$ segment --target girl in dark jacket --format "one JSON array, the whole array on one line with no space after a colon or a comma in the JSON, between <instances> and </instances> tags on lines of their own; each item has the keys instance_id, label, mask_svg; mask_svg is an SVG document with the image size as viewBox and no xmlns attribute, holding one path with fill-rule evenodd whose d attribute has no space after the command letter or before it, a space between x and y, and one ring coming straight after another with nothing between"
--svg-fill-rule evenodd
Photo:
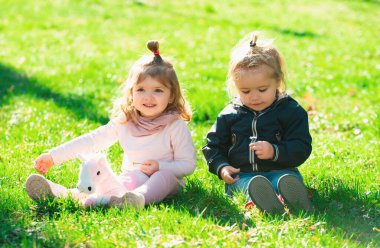
<instances>
[{"instance_id":1,"label":"girl in dark jacket","mask_svg":"<svg viewBox=\"0 0 380 248\"><path fill-rule=\"evenodd\" d=\"M237 96L222 110L207 136L207 143L202 149L210 170L226 183L226 192L229 196L238 191L244 192L251 201L260 209L269 213L284 212L284 201L289 207L311 211L312 207L301 175L297 167L306 161L310 154L312 149L311 145L312 139L309 132L307 113L296 101L285 93L284 64L278 51L270 42L258 40L258 35L254 32L242 40L232 52L229 70L229 91Z\"/></svg>"}]
</instances>

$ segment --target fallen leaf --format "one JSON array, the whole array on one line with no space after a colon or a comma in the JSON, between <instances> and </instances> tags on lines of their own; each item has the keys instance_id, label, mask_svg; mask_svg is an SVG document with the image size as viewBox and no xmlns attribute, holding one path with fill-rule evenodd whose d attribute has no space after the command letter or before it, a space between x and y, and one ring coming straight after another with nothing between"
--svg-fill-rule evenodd
<instances>
[{"instance_id":1,"label":"fallen leaf","mask_svg":"<svg viewBox=\"0 0 380 248\"><path fill-rule=\"evenodd\" d=\"M348 87L348 94L352 96L356 95L356 90L355 89L350 87L349 89Z\"/></svg>"},{"instance_id":2,"label":"fallen leaf","mask_svg":"<svg viewBox=\"0 0 380 248\"><path fill-rule=\"evenodd\" d=\"M317 113L316 109L314 105L310 105L307 107L307 111L308 115L316 115Z\"/></svg>"}]
</instances>

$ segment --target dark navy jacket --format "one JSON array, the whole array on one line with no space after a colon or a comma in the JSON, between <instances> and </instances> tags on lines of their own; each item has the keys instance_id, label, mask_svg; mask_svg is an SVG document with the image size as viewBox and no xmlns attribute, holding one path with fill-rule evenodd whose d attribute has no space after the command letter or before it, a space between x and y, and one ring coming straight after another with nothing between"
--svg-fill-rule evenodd
<instances>
[{"instance_id":1,"label":"dark navy jacket","mask_svg":"<svg viewBox=\"0 0 380 248\"><path fill-rule=\"evenodd\" d=\"M277 99L270 107L258 112L254 111L243 105L238 98L233 99L229 105L222 110L207 136L207 143L202 149L209 167L209 171L219 176L220 169L228 165L239 168L241 172L268 171L274 170L295 168L304 163L311 153L312 149L311 144L312 140L309 130L307 113L294 99L287 95ZM274 156L273 160L262 160L257 157L254 152L249 150L249 144L258 141L266 141L272 144L274 149Z\"/></svg>"}]
</instances>

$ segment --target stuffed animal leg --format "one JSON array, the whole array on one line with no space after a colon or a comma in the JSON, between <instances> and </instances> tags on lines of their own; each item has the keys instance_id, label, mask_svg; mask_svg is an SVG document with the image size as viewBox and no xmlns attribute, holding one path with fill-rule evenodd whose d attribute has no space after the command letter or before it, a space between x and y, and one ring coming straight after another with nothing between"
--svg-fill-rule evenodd
<instances>
[{"instance_id":1,"label":"stuffed animal leg","mask_svg":"<svg viewBox=\"0 0 380 248\"><path fill-rule=\"evenodd\" d=\"M86 198L82 200L82 205L86 207L90 207L90 206L94 207L97 206L101 206L108 205L108 204L110 200L110 196L103 196L91 195Z\"/></svg>"}]
</instances>

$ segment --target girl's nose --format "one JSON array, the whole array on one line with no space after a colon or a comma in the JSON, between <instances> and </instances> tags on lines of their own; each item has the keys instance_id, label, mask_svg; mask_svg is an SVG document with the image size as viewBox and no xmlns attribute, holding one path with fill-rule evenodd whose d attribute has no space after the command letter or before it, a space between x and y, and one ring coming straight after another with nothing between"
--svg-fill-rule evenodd
<instances>
[{"instance_id":1,"label":"girl's nose","mask_svg":"<svg viewBox=\"0 0 380 248\"><path fill-rule=\"evenodd\" d=\"M250 98L251 101L254 101L258 99L258 95L255 93L251 93Z\"/></svg>"},{"instance_id":2,"label":"girl's nose","mask_svg":"<svg viewBox=\"0 0 380 248\"><path fill-rule=\"evenodd\" d=\"M145 98L143 99L151 99L153 95L153 94L149 92L145 92L143 97Z\"/></svg>"}]
</instances>

